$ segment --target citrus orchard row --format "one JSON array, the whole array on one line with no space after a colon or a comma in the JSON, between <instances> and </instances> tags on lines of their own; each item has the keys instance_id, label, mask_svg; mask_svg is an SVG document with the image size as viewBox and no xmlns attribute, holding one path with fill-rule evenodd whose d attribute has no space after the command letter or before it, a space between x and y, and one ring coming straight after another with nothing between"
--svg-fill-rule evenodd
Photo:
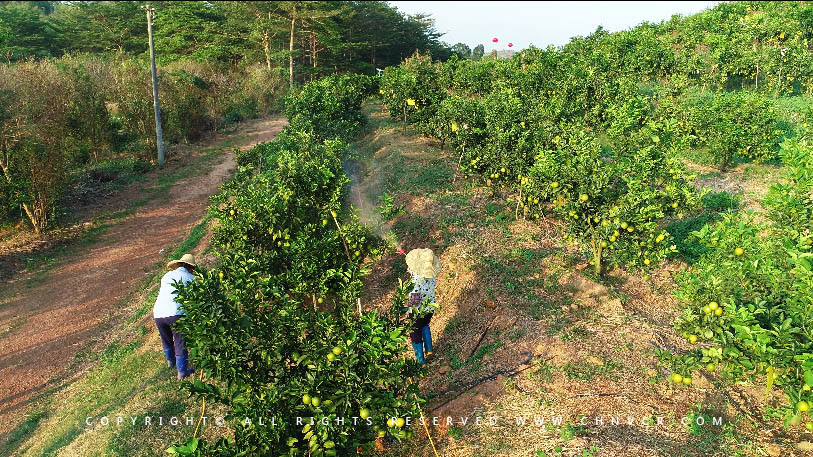
<instances>
[{"instance_id":1,"label":"citrus orchard row","mask_svg":"<svg viewBox=\"0 0 813 457\"><path fill-rule=\"evenodd\" d=\"M519 217L535 219L546 212L561 219L565 242L582 247L599 275L604 263L642 271L642 279L650 280L649 270L677 251L666 224L690 216L704 195L693 186L694 179L678 157L686 148L717 144L715 154L724 168L737 156L761 161L779 156L785 164L786 177L770 191L764 202L768 223L759 223L747 213L734 213L692 235L703 250L698 262L678 279L678 295L686 305L685 315L675 326L696 349L684 352L661 351L660 362L684 385L691 385L694 371L705 369L731 380L766 380L766 395L781 387L788 425L802 421L797 404L813 400L805 385L813 385L813 344L807 325L813 316L811 261L813 162L805 123L780 145L776 119L765 95L746 92L704 93L675 74L655 84L622 68L606 67L600 43L592 43L579 50L526 50L510 60L433 62L428 57L416 55L384 73L379 95L392 114L413 124L422 134L435 136L455 148L464 177L509 191Z\"/></svg>"},{"instance_id":2,"label":"citrus orchard row","mask_svg":"<svg viewBox=\"0 0 813 457\"><path fill-rule=\"evenodd\" d=\"M363 119L359 110L362 98L375 90L375 80L364 76L331 76L309 84L286 101L290 125L275 140L237 154L238 173L214 199L210 211L218 222L211 240L220 263L217 269L201 272L198 280L179 289L179 299L188 315L177 324L187 342L193 362L210 379L185 385L191 393L228 407L234 435L209 443L193 439L171 449L178 454L215 456L236 455L350 455L370 446L377 436L406 437L401 418L419 415L420 398L416 381L421 371L416 362L403 356L409 324L399 318L409 288L403 284L397 291L391 313L361 312L358 306L363 277L369 269L364 258L374 258L385 252L383 241L365 228L347 205L349 179L344 172L343 161L351 157L346 142L357 132ZM336 418L363 418L339 423ZM297 417L307 418L304 424L297 424ZM387 426L392 417L397 427Z\"/></svg>"}]
</instances>

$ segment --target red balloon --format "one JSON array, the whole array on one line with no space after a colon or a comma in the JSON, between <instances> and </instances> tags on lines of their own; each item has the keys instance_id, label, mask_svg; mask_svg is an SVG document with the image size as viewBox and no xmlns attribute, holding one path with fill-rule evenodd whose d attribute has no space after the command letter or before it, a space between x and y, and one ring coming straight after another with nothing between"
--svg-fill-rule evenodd
<instances>
[{"instance_id":1,"label":"red balloon","mask_svg":"<svg viewBox=\"0 0 813 457\"><path fill-rule=\"evenodd\" d=\"M512 47L513 45L513 43L508 43L508 47Z\"/></svg>"},{"instance_id":2,"label":"red balloon","mask_svg":"<svg viewBox=\"0 0 813 457\"><path fill-rule=\"evenodd\" d=\"M494 38L491 40L495 43L498 42L498 38L494 37L496 38Z\"/></svg>"}]
</instances>

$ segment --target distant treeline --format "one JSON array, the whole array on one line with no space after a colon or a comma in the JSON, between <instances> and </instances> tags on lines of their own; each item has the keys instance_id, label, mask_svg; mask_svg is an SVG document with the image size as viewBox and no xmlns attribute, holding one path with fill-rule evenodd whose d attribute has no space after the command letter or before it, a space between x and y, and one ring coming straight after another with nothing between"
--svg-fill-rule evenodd
<instances>
[{"instance_id":1,"label":"distant treeline","mask_svg":"<svg viewBox=\"0 0 813 457\"><path fill-rule=\"evenodd\" d=\"M283 1L245 2L165 1L151 4L156 11L154 27L156 53L160 65L185 58L201 61L240 64L264 63L268 69L276 67L288 68L293 64L294 75L301 80L335 72L373 73L375 69L398 63L418 50L443 60L451 55L451 49L440 41L431 18L421 15L407 16L385 2L340 1ZM148 43L144 2L121 1L75 2L27 2L6 2L0 8L0 47L3 59L12 62L31 57L58 57L68 53L85 52L93 53L114 52L130 56L145 55Z\"/></svg>"}]
</instances>

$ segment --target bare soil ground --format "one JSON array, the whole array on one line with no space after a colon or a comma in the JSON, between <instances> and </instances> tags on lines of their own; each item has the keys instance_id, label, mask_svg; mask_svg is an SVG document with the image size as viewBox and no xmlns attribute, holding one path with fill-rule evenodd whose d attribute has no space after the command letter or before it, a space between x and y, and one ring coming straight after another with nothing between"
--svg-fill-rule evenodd
<instances>
[{"instance_id":1,"label":"bare soil ground","mask_svg":"<svg viewBox=\"0 0 813 457\"><path fill-rule=\"evenodd\" d=\"M287 124L283 118L275 117L242 124L236 133L215 138L209 142L176 149L165 169L150 173L146 181L134 183L112 198L93 207L79 209L85 221L63 231L80 233L94 217L126 210L152 193L157 193L123 217L107 225L93 241L77 246L73 236L38 239L31 237L7 241L1 252L0 267L15 273L0 288L0 437L16 425L31 401L48 392L52 392L82 376L83 372L77 358L80 351L97 346L119 314L122 300L160 266L167 256L201 219L212 195L230 177L235 166L231 149L235 147L246 148L273 138ZM45 255L57 245L67 251L44 271L21 270L20 260L33 254ZM173 176L179 179L166 185Z\"/></svg>"}]
</instances>

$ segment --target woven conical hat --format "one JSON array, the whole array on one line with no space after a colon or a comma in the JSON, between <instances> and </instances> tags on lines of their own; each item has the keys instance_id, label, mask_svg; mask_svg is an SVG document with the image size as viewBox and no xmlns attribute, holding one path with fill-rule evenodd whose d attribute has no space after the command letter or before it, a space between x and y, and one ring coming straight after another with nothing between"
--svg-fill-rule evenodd
<instances>
[{"instance_id":1,"label":"woven conical hat","mask_svg":"<svg viewBox=\"0 0 813 457\"><path fill-rule=\"evenodd\" d=\"M421 249L412 249L406 256L406 262L410 271L424 278L435 278L441 269L441 264L439 259L434 254L432 250L427 248Z\"/></svg>"}]
</instances>

